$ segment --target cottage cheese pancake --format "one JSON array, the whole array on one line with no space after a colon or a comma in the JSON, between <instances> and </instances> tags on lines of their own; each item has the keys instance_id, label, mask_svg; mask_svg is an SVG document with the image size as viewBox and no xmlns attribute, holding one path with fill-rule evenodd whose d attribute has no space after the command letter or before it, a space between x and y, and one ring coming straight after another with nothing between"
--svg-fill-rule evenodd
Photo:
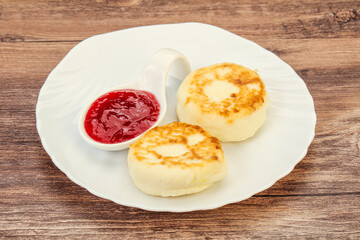
<instances>
[{"instance_id":1,"label":"cottage cheese pancake","mask_svg":"<svg viewBox=\"0 0 360 240\"><path fill-rule=\"evenodd\" d=\"M178 122L174 122L163 126L154 128L145 133L139 140L130 146L128 157L128 168L133 181L137 188L148 194L165 197L170 196L177 196L199 192L207 188L224 177L227 171L227 167L220 141L198 126Z\"/></svg>"},{"instance_id":2,"label":"cottage cheese pancake","mask_svg":"<svg viewBox=\"0 0 360 240\"><path fill-rule=\"evenodd\" d=\"M254 135L258 129L262 126L266 119L266 111L270 102L263 82L258 74L250 69L233 63L221 63L196 70L187 76L179 88L177 94L177 114L180 121L201 126L212 135L219 138L222 141L237 141L244 140Z\"/></svg>"}]
</instances>

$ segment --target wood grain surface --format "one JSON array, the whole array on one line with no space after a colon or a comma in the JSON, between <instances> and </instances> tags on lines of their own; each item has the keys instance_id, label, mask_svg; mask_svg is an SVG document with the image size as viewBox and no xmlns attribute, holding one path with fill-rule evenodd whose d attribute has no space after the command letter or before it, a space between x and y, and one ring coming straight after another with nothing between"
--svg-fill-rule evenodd
<instances>
[{"instance_id":1,"label":"wood grain surface","mask_svg":"<svg viewBox=\"0 0 360 240\"><path fill-rule=\"evenodd\" d=\"M248 239L255 238L278 239L286 238L295 239L360 239L360 1L293 1L234 1L154 1L129 0L121 1L107 0L85 1L34 1L0 0L0 238L37 239L232 239ZM317 116L316 135L307 155L290 174L279 181L269 189L243 201L212 210L181 213L151 212L119 205L91 194L68 179L53 163L42 147L36 130L35 109L38 93L48 74L66 54L73 47L80 41L93 35L137 26L178 22L203 22L218 26L255 42L272 51L293 67L306 83L314 99Z\"/></svg>"}]
</instances>

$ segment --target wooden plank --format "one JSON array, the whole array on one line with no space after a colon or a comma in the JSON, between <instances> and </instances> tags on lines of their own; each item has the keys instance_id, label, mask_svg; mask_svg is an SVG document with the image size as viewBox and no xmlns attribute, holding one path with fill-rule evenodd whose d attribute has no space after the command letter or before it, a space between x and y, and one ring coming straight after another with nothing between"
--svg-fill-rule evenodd
<instances>
[{"instance_id":1,"label":"wooden plank","mask_svg":"<svg viewBox=\"0 0 360 240\"><path fill-rule=\"evenodd\" d=\"M230 30L235 33L256 40L266 38L296 39L319 38L357 38L360 31L360 4L356 1L314 1L308 0L299 2L295 1L238 1L234 0L226 1L145 1L136 0L132 1L92 1L88 2L80 1L53 1L45 2L32 0L25 1L20 4L16 1L7 0L1 2L0 15L0 41L79 41L85 38L96 34L145 25L185 22L202 22L212 24Z\"/></svg>"},{"instance_id":2,"label":"wooden plank","mask_svg":"<svg viewBox=\"0 0 360 240\"><path fill-rule=\"evenodd\" d=\"M335 69L340 68L345 70L343 74L352 74L360 64L360 39L336 39L307 39L303 40L291 39L261 39L255 42L278 55L282 59L293 67L297 72L303 76L310 74L309 72L319 69L322 71L338 71ZM0 78L8 77L11 78L17 77L22 78L26 77L31 78L40 75L45 78L48 74L60 61L78 42L18 42L14 43L4 42L0 42L0 57L1 61ZM16 69L16 71L9 71L9 69Z\"/></svg>"},{"instance_id":3,"label":"wooden plank","mask_svg":"<svg viewBox=\"0 0 360 240\"><path fill-rule=\"evenodd\" d=\"M0 205L1 217L0 222L1 230L0 234L5 237L12 237L41 238L48 239L52 237L63 239L85 238L108 239L125 237L127 239L206 239L273 238L310 238L355 239L360 237L360 195L293 197L254 197L241 203L233 204L215 210L184 213L149 212L120 206L108 201L98 200L90 195L84 195L80 188L80 194L72 193L71 188L58 188L61 186L48 184L48 189L53 189L46 195L52 197L48 199L32 197L35 187L21 188L11 194L16 197L11 204Z\"/></svg>"}]
</instances>

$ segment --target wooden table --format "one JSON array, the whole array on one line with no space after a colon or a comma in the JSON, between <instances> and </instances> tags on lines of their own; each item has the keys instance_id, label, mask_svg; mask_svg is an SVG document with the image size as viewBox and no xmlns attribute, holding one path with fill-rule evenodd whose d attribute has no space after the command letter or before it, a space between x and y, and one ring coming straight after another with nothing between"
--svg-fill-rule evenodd
<instances>
[{"instance_id":1,"label":"wooden table","mask_svg":"<svg viewBox=\"0 0 360 240\"><path fill-rule=\"evenodd\" d=\"M121 1L108 0L84 1L26 1L0 0L0 7L0 154L0 238L87 239L112 239L116 238L133 239L194 239L291 238L311 238L360 239L360 1L322 1L318 0L288 1L154 1L129 0ZM269 189L241 202L232 204L213 210L182 213L150 212L119 205L91 194L68 179L53 163L42 147L35 126L35 109L38 93L48 74L73 46L82 40L93 35L138 26L165 23L189 22L190 20L216 25L251 40L272 51L292 66L305 81L314 99L318 119L315 138L307 155L290 174L279 181Z\"/></svg>"}]
</instances>

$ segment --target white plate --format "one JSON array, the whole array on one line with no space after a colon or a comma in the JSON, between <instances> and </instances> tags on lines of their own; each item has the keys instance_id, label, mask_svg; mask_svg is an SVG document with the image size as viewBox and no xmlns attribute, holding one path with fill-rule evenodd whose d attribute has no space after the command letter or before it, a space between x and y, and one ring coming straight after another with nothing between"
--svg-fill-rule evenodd
<instances>
[{"instance_id":1,"label":"white plate","mask_svg":"<svg viewBox=\"0 0 360 240\"><path fill-rule=\"evenodd\" d=\"M231 203L240 201L268 188L281 178L288 174L305 155L314 136L316 120L313 100L305 84L292 68L271 52L250 41L215 26L198 23L183 23L179 24L159 25L134 28L95 36L87 39L75 46L49 75L40 92L36 109L37 128L43 145L55 165L73 181L95 195L108 199L120 204L155 211L166 211L181 212L216 208ZM254 137L244 142L222 144L229 167L228 173L224 179L201 193L175 198L164 198L149 196L141 192L133 185L126 166L127 150L116 152L108 152L91 147L81 138L77 129L77 121L81 108L93 97L106 90L121 84L135 80L153 53L160 48L171 48L181 52L189 59L192 69L222 62L233 62L257 70L265 83L271 102L266 123ZM167 85L168 112L163 124L178 120L175 113L176 91L180 82L170 77Z\"/></svg>"}]
</instances>

